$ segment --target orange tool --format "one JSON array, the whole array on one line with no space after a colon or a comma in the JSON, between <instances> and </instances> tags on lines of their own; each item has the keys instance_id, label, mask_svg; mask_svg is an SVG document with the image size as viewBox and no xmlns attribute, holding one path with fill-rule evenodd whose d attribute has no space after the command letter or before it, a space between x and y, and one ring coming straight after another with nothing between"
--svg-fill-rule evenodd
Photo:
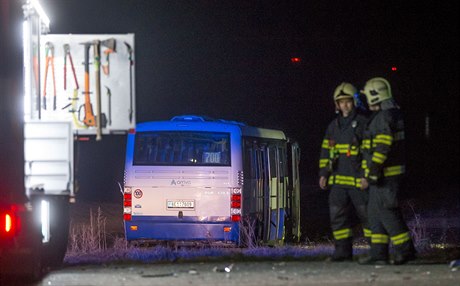
<instances>
[{"instance_id":1,"label":"orange tool","mask_svg":"<svg viewBox=\"0 0 460 286\"><path fill-rule=\"evenodd\" d=\"M96 126L96 122L94 114L92 108L92 106L90 98L90 88L89 65L89 50L93 44L93 42L86 42L88 43L83 43L84 45L85 50L84 59L84 67L85 71L84 78L85 87L84 92L85 98L84 109L85 113L83 121L84 124L88 126Z\"/></svg>"},{"instance_id":2,"label":"orange tool","mask_svg":"<svg viewBox=\"0 0 460 286\"><path fill-rule=\"evenodd\" d=\"M45 66L44 88L43 97L43 107L46 111L46 102L47 80L47 76L49 67L51 64L51 69L53 84L53 110L56 110L56 85L55 81L54 62L54 46L51 42L47 42L45 45L45 59L46 57Z\"/></svg>"}]
</instances>

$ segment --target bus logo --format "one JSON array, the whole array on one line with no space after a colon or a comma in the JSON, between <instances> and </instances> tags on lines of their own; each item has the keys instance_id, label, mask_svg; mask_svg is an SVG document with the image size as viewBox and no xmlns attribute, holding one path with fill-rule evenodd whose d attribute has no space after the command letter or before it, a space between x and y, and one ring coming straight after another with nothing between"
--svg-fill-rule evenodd
<instances>
[{"instance_id":1,"label":"bus logo","mask_svg":"<svg viewBox=\"0 0 460 286\"><path fill-rule=\"evenodd\" d=\"M136 189L134 192L134 197L138 199L139 199L143 196L143 192L139 189Z\"/></svg>"},{"instance_id":2,"label":"bus logo","mask_svg":"<svg viewBox=\"0 0 460 286\"><path fill-rule=\"evenodd\" d=\"M170 185L180 185L182 186L187 185L191 185L191 181L189 180L173 180L175 179L172 180Z\"/></svg>"}]
</instances>

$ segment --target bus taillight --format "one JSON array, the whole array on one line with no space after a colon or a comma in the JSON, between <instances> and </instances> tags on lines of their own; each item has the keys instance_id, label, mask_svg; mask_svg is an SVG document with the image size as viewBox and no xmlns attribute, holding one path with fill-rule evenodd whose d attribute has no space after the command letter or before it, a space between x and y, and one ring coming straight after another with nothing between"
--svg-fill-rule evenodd
<instances>
[{"instance_id":1,"label":"bus taillight","mask_svg":"<svg viewBox=\"0 0 460 286\"><path fill-rule=\"evenodd\" d=\"M231 191L231 196L230 209L231 219L233 222L237 222L241 220L241 188L232 188Z\"/></svg>"},{"instance_id":2,"label":"bus taillight","mask_svg":"<svg viewBox=\"0 0 460 286\"><path fill-rule=\"evenodd\" d=\"M124 189L123 200L124 211L123 216L124 220L127 221L131 220L132 216L132 193L131 188L126 188Z\"/></svg>"},{"instance_id":3,"label":"bus taillight","mask_svg":"<svg viewBox=\"0 0 460 286\"><path fill-rule=\"evenodd\" d=\"M231 200L234 201L240 202L241 200L241 194L234 194L231 196Z\"/></svg>"},{"instance_id":4,"label":"bus taillight","mask_svg":"<svg viewBox=\"0 0 460 286\"><path fill-rule=\"evenodd\" d=\"M235 222L239 222L241 219L241 215L232 215L231 217L231 221Z\"/></svg>"},{"instance_id":5,"label":"bus taillight","mask_svg":"<svg viewBox=\"0 0 460 286\"><path fill-rule=\"evenodd\" d=\"M231 208L241 208L241 202L239 201L232 201L231 204Z\"/></svg>"}]
</instances>

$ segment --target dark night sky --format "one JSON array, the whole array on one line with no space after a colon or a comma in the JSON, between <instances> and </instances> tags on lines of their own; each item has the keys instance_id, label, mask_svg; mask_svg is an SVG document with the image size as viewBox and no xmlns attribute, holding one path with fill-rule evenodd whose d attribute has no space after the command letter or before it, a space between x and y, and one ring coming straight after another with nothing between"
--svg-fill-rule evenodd
<instances>
[{"instance_id":1,"label":"dark night sky","mask_svg":"<svg viewBox=\"0 0 460 286\"><path fill-rule=\"evenodd\" d=\"M209 0L187 1L136 1L40 0L51 20L51 34L76 34L135 33L137 121L164 120L178 114L201 114L213 117L243 121L251 125L283 129L300 143L302 150L302 173L305 186L316 184L319 148L325 128L334 115L332 99L333 89L342 81L349 81L361 88L367 79L377 76L387 77L393 86L394 95L405 111L407 128L409 181L419 186L433 187L433 177L452 185L458 190L459 128L459 86L458 27L459 1L292 1L225 1ZM94 174L107 174L95 185L99 189L108 189L117 197L116 181L122 181L124 148L124 135L106 138L101 142L77 143L76 174L82 197L87 198L94 187ZM428 139L424 137L426 116L430 117L432 136ZM301 57L302 63L294 66L289 59L294 56ZM398 66L398 72L391 72L391 66ZM420 192L412 188L412 193Z\"/></svg>"}]
</instances>

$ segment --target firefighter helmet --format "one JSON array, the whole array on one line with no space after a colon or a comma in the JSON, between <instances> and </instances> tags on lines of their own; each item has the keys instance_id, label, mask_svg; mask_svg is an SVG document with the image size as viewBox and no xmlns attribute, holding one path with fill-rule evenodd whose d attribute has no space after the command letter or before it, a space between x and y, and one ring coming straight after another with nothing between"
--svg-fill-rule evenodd
<instances>
[{"instance_id":1,"label":"firefighter helmet","mask_svg":"<svg viewBox=\"0 0 460 286\"><path fill-rule=\"evenodd\" d=\"M365 95L367 99L368 105L374 105L381 102L392 98L391 87L389 83L386 79L380 77L376 77L371 79L366 82L364 89L362 91Z\"/></svg>"},{"instance_id":2,"label":"firefighter helmet","mask_svg":"<svg viewBox=\"0 0 460 286\"><path fill-rule=\"evenodd\" d=\"M336 102L341 99L350 98L354 100L355 105L356 105L355 94L357 93L357 89L351 84L346 82L343 82L335 89L334 94L334 101Z\"/></svg>"}]
</instances>

